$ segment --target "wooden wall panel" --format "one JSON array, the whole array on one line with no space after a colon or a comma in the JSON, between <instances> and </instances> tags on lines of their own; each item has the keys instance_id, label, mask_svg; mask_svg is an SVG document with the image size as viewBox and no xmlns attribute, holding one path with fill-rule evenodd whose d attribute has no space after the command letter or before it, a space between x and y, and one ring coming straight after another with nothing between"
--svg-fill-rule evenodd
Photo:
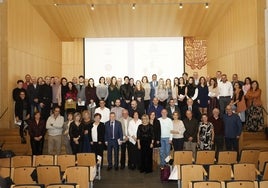
<instances>
[{"instance_id":1,"label":"wooden wall panel","mask_svg":"<svg viewBox=\"0 0 268 188\"><path fill-rule=\"evenodd\" d=\"M11 95L12 90L16 85L16 81L19 79L24 79L24 75L28 73L35 76L44 76L48 75L53 76L57 75L61 77L61 60L62 56L61 49L61 41L58 37L33 7L28 0L22 0L18 1L14 0L9 0L8 3L8 56L8 97L10 126L13 126L13 103Z\"/></svg>"},{"instance_id":2,"label":"wooden wall panel","mask_svg":"<svg viewBox=\"0 0 268 188\"><path fill-rule=\"evenodd\" d=\"M7 4L6 0L4 0L0 5L0 116L2 116L0 120L0 128L3 127L8 127L8 122L7 124L9 118L8 113L4 113L8 107L7 96L8 92L7 94L8 81L7 83L8 77L8 73L7 75L8 70L7 53Z\"/></svg>"},{"instance_id":3,"label":"wooden wall panel","mask_svg":"<svg viewBox=\"0 0 268 188\"><path fill-rule=\"evenodd\" d=\"M73 78L75 76L77 77L82 74L83 76L84 72L84 68L83 43L83 39L75 39L74 41L70 42L62 42L62 76L64 76L69 80Z\"/></svg>"},{"instance_id":4,"label":"wooden wall panel","mask_svg":"<svg viewBox=\"0 0 268 188\"><path fill-rule=\"evenodd\" d=\"M264 54L265 56L264 45L264 16L265 0L237 0L227 12L220 22L218 24L211 32L207 38L208 48L208 74L215 75L216 70L220 70L228 75L230 81L233 73L237 73L242 81L247 75L258 80L263 91L263 100L266 104L265 98L266 92L265 84L266 85L265 67Z\"/></svg>"}]
</instances>

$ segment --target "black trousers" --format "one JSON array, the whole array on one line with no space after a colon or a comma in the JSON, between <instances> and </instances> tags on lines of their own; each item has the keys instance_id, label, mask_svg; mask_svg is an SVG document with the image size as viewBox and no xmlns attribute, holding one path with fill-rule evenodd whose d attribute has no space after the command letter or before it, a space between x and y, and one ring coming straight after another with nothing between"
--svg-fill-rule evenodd
<instances>
[{"instance_id":1,"label":"black trousers","mask_svg":"<svg viewBox=\"0 0 268 188\"><path fill-rule=\"evenodd\" d=\"M153 149L151 147L150 149L151 140L142 140L140 141L141 147L141 162L140 171L143 172L149 173L152 172L152 153Z\"/></svg>"},{"instance_id":2,"label":"black trousers","mask_svg":"<svg viewBox=\"0 0 268 188\"><path fill-rule=\"evenodd\" d=\"M73 141L70 142L72 150L72 152L74 155L78 153L81 153L83 148L83 144L82 141L79 140L79 144L77 144Z\"/></svg>"},{"instance_id":3,"label":"black trousers","mask_svg":"<svg viewBox=\"0 0 268 188\"><path fill-rule=\"evenodd\" d=\"M125 167L126 161L126 151L128 154L128 166L130 166L130 162L129 159L130 155L129 148L129 143L130 145L129 141L125 141L127 142L121 144L121 152L120 163L121 167Z\"/></svg>"},{"instance_id":4,"label":"black trousers","mask_svg":"<svg viewBox=\"0 0 268 188\"><path fill-rule=\"evenodd\" d=\"M30 142L32 151L32 155L42 155L43 151L44 139L39 140L41 141L37 141L33 138L30 138Z\"/></svg>"},{"instance_id":5,"label":"black trousers","mask_svg":"<svg viewBox=\"0 0 268 188\"><path fill-rule=\"evenodd\" d=\"M183 149L184 142L184 138L179 138L177 139L173 138L172 142L174 150L175 151L182 151Z\"/></svg>"},{"instance_id":6,"label":"black trousers","mask_svg":"<svg viewBox=\"0 0 268 188\"><path fill-rule=\"evenodd\" d=\"M92 144L91 147L92 152L94 152L96 156L96 160L97 162L97 157L98 155L102 157L101 164L101 168L103 165L103 154L104 148L103 144L99 144L98 142L93 142L93 146Z\"/></svg>"},{"instance_id":7,"label":"black trousers","mask_svg":"<svg viewBox=\"0 0 268 188\"><path fill-rule=\"evenodd\" d=\"M134 144L130 142L129 147L129 164L131 168L136 169L134 168L140 169L140 163L141 161L140 152L137 147L137 142L134 146Z\"/></svg>"}]
</instances>

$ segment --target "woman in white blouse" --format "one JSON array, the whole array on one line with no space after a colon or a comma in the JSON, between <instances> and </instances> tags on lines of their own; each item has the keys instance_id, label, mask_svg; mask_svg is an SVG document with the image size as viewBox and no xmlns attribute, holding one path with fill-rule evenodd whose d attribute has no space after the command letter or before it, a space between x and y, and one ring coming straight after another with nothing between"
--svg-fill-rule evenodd
<instances>
[{"instance_id":1,"label":"woman in white blouse","mask_svg":"<svg viewBox=\"0 0 268 188\"><path fill-rule=\"evenodd\" d=\"M175 151L181 151L183 150L184 138L185 127L183 121L179 119L179 112L175 111L173 114L173 130L171 130L172 138L172 142L174 150Z\"/></svg>"},{"instance_id":2,"label":"woman in white blouse","mask_svg":"<svg viewBox=\"0 0 268 188\"><path fill-rule=\"evenodd\" d=\"M139 167L140 159L139 159L140 157L136 142L137 142L137 130L140 124L141 126L142 122L139 118L139 116L138 112L134 112L132 121L130 120L128 129L129 137L129 143L130 141L129 150L129 166L130 164L129 168L133 170L134 170Z\"/></svg>"}]
</instances>

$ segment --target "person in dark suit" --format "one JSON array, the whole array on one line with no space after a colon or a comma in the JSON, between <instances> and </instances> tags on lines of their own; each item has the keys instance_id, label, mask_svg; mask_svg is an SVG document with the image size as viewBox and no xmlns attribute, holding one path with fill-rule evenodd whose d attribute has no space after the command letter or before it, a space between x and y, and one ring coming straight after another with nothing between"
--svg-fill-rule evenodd
<instances>
[{"instance_id":1,"label":"person in dark suit","mask_svg":"<svg viewBox=\"0 0 268 188\"><path fill-rule=\"evenodd\" d=\"M169 106L167 108L168 115L167 116L173 120L173 113L175 112L179 112L180 115L180 112L179 107L175 105L175 103L174 99L170 99L169 104Z\"/></svg>"},{"instance_id":2,"label":"person in dark suit","mask_svg":"<svg viewBox=\"0 0 268 188\"><path fill-rule=\"evenodd\" d=\"M92 151L95 153L96 157L96 159L98 155L102 157L101 164L102 162L101 167L103 166L103 156L104 144L105 128L104 123L100 122L101 118L101 114L97 113L95 114L94 115L94 122L90 124L88 133L89 139L89 140L91 147Z\"/></svg>"},{"instance_id":3,"label":"person in dark suit","mask_svg":"<svg viewBox=\"0 0 268 188\"><path fill-rule=\"evenodd\" d=\"M19 131L21 139L21 143L24 144L26 144L26 140L24 136L24 131L26 127L26 122L24 122L30 118L30 105L26 98L26 93L23 91L21 91L19 95L20 98L15 102L15 118L17 123L19 123L20 127L20 131Z\"/></svg>"},{"instance_id":4,"label":"person in dark suit","mask_svg":"<svg viewBox=\"0 0 268 188\"><path fill-rule=\"evenodd\" d=\"M35 76L33 76L32 78L32 82L29 86L28 84L27 91L28 98L31 106L31 118L34 118L34 115L35 111L39 111L40 113L40 108L38 99L39 87L40 87L37 82L37 80Z\"/></svg>"},{"instance_id":5,"label":"person in dark suit","mask_svg":"<svg viewBox=\"0 0 268 188\"><path fill-rule=\"evenodd\" d=\"M152 76L152 81L150 83L151 90L150 91L150 96L151 102L155 96L155 91L158 86L157 76L158 75L154 74Z\"/></svg>"},{"instance_id":6,"label":"person in dark suit","mask_svg":"<svg viewBox=\"0 0 268 188\"><path fill-rule=\"evenodd\" d=\"M50 84L51 80L52 79L48 76L46 76L45 79L45 84L41 85L39 89L39 95L38 93L39 98L38 99L40 103L41 111L41 118L47 121L47 120L50 115L51 106L52 102L52 88Z\"/></svg>"},{"instance_id":7,"label":"person in dark suit","mask_svg":"<svg viewBox=\"0 0 268 188\"><path fill-rule=\"evenodd\" d=\"M115 170L118 170L119 152L119 146L123 140L123 134L121 122L116 120L116 116L114 112L111 112L110 115L110 120L105 123L105 143L107 146L107 151L108 167L107 169L108 171L112 169L113 164L112 159L112 150L114 150L114 166Z\"/></svg>"},{"instance_id":8,"label":"person in dark suit","mask_svg":"<svg viewBox=\"0 0 268 188\"><path fill-rule=\"evenodd\" d=\"M196 106L191 98L190 98L188 99L187 100L187 105L183 107L183 109L181 115L182 119L185 119L186 117L186 111L188 110L192 112L194 118L198 121L202 120L201 119L201 114L199 110L197 104Z\"/></svg>"}]
</instances>

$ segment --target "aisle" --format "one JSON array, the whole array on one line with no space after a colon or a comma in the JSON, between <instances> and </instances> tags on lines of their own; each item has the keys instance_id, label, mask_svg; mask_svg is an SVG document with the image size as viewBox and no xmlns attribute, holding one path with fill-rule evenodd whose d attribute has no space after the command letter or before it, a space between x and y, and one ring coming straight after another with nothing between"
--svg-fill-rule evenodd
<instances>
[{"instance_id":1,"label":"aisle","mask_svg":"<svg viewBox=\"0 0 268 188\"><path fill-rule=\"evenodd\" d=\"M105 166L102 170L101 179L102 180L95 180L94 183L94 188L116 188L114 187L123 188L138 188L136 187L143 188L173 188L177 187L177 181L170 181L166 183L161 183L160 178L160 172L158 171L151 173L147 174L141 173L137 170L133 171L126 168L124 170L120 170L116 171L114 169L110 171L107 171Z\"/></svg>"}]
</instances>

